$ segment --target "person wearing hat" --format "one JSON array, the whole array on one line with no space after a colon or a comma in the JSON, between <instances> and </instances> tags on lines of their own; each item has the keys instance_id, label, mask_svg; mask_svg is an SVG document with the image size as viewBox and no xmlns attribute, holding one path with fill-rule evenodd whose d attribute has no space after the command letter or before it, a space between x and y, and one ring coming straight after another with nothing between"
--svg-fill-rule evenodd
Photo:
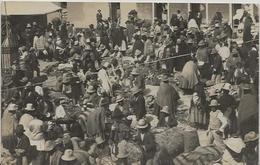
<instances>
[{"instance_id":1,"label":"person wearing hat","mask_svg":"<svg viewBox=\"0 0 260 165\"><path fill-rule=\"evenodd\" d=\"M139 120L138 121L136 127L138 130L138 132L136 136L134 136L134 141L136 141L138 145L142 148L143 153L143 157L141 161L141 165L143 165L151 163L154 157L156 151L156 147L155 138L153 134L149 131L149 125L145 119L141 119Z\"/></svg>"},{"instance_id":2,"label":"person wearing hat","mask_svg":"<svg viewBox=\"0 0 260 165\"><path fill-rule=\"evenodd\" d=\"M237 67L237 63L241 63L242 62L238 51L237 49L233 48L233 49L230 56L227 58L226 63L227 73L228 71L226 78L227 82L232 83L234 83L234 74L235 70Z\"/></svg>"},{"instance_id":3,"label":"person wearing hat","mask_svg":"<svg viewBox=\"0 0 260 165\"><path fill-rule=\"evenodd\" d=\"M209 106L211 109L209 116L209 123L207 133L209 144L215 144L215 145L220 147L220 148L224 149L225 147L223 140L223 136L224 130L227 126L228 122L227 116L226 118L223 113L219 110L219 105L218 101L214 99L213 101L212 99Z\"/></svg>"},{"instance_id":4,"label":"person wearing hat","mask_svg":"<svg viewBox=\"0 0 260 165\"><path fill-rule=\"evenodd\" d=\"M238 137L234 138L233 137L224 141L226 147L223 154L222 159L222 163L225 164L229 164L244 165L245 162L244 162L242 158L243 154L242 153L245 147L245 144L242 139Z\"/></svg>"},{"instance_id":5,"label":"person wearing hat","mask_svg":"<svg viewBox=\"0 0 260 165\"><path fill-rule=\"evenodd\" d=\"M30 147L31 147L29 139L24 133L25 131L23 125L18 124L16 128L13 137L13 142L15 147L11 149L14 154L14 155L16 158L16 164L21 165L28 165L30 161L30 156L31 152Z\"/></svg>"},{"instance_id":6,"label":"person wearing hat","mask_svg":"<svg viewBox=\"0 0 260 165\"><path fill-rule=\"evenodd\" d=\"M211 51L210 55L210 59L212 59L211 66L213 74L212 73L211 81L212 81L216 84L221 83L221 75L223 70L221 69L223 69L221 56L218 53L214 47Z\"/></svg>"},{"instance_id":7,"label":"person wearing hat","mask_svg":"<svg viewBox=\"0 0 260 165\"><path fill-rule=\"evenodd\" d=\"M243 83L245 84L241 84L243 93L241 95L240 101L237 110L238 114L237 121L238 125L237 134L244 136L247 132L252 131L258 132L258 120L259 122L258 115L259 114L258 107L258 98L256 94L252 92L252 89L251 84L247 83Z\"/></svg>"},{"instance_id":8,"label":"person wearing hat","mask_svg":"<svg viewBox=\"0 0 260 165\"><path fill-rule=\"evenodd\" d=\"M175 116L177 109L177 102L180 98L178 93L174 87L169 84L169 79L167 75L163 75L161 79L161 81L160 86L158 90L156 99L156 103L158 106L158 112L155 112L157 115L159 119L159 125L163 126L167 125L171 127L176 126L176 120ZM165 123L165 118L168 117L168 121L169 122Z\"/></svg>"},{"instance_id":9,"label":"person wearing hat","mask_svg":"<svg viewBox=\"0 0 260 165\"><path fill-rule=\"evenodd\" d=\"M133 68L132 73L131 71L132 78L133 86L139 88L139 89L143 89L144 91L145 87L145 79L141 73L140 75L140 72L137 68Z\"/></svg>"},{"instance_id":10,"label":"person wearing hat","mask_svg":"<svg viewBox=\"0 0 260 165\"><path fill-rule=\"evenodd\" d=\"M222 59L223 67L224 71L227 71L228 69L226 65L227 60L229 57L231 53L230 54L230 50L227 43L223 42L225 43L219 41L219 43L217 43L215 47L217 51L221 57Z\"/></svg>"},{"instance_id":11,"label":"person wearing hat","mask_svg":"<svg viewBox=\"0 0 260 165\"><path fill-rule=\"evenodd\" d=\"M237 129L237 121L236 112L235 110L237 106L236 100L235 100L234 96L230 95L229 93L231 89L231 84L227 83L226 82L222 88L222 96L220 96L219 101L218 99L220 105L219 107L220 109L223 113L229 120L230 121L228 126L225 130L224 134L226 138L227 138L229 134L231 135L236 133Z\"/></svg>"},{"instance_id":12,"label":"person wearing hat","mask_svg":"<svg viewBox=\"0 0 260 165\"><path fill-rule=\"evenodd\" d=\"M198 44L199 47L196 53L196 54L195 58L196 57L198 61L200 61L204 62L204 65L200 68L201 78L211 79L209 78L211 78L210 68L210 64L208 50L206 46L206 44L204 40L201 40Z\"/></svg>"},{"instance_id":13,"label":"person wearing hat","mask_svg":"<svg viewBox=\"0 0 260 165\"><path fill-rule=\"evenodd\" d=\"M106 62L105 62L102 67L98 72L98 80L101 81L101 87L105 90L108 95L112 96L113 92L112 94L112 84L108 75L108 74L107 70L110 65L110 63Z\"/></svg>"},{"instance_id":14,"label":"person wearing hat","mask_svg":"<svg viewBox=\"0 0 260 165\"><path fill-rule=\"evenodd\" d=\"M120 94L118 96L117 94L116 101L117 105L115 107L115 111L117 109L121 111L123 114L125 118L129 113L129 111L127 107L124 102L125 98Z\"/></svg>"},{"instance_id":15,"label":"person wearing hat","mask_svg":"<svg viewBox=\"0 0 260 165\"><path fill-rule=\"evenodd\" d=\"M30 23L27 23L24 31L21 36L23 40L24 42L25 40L25 45L29 50L30 46L31 48L33 44L33 39L34 35L32 29L32 27Z\"/></svg>"},{"instance_id":16,"label":"person wearing hat","mask_svg":"<svg viewBox=\"0 0 260 165\"><path fill-rule=\"evenodd\" d=\"M29 103L33 104L33 106L36 106L37 104L37 100L39 96L37 92L36 93L35 88L32 82L28 82L25 86L24 90L22 91L21 96L23 102L23 106L24 106Z\"/></svg>"},{"instance_id":17,"label":"person wearing hat","mask_svg":"<svg viewBox=\"0 0 260 165\"><path fill-rule=\"evenodd\" d=\"M142 53L143 55L144 49L144 45L143 41L142 41L140 36L138 35L137 34L134 38L135 40L133 44L132 56L135 57L136 57L136 51L139 50L141 55Z\"/></svg>"},{"instance_id":18,"label":"person wearing hat","mask_svg":"<svg viewBox=\"0 0 260 165\"><path fill-rule=\"evenodd\" d=\"M195 85L194 90L191 101L191 104L189 110L189 121L197 128L201 129L205 129L207 125L207 115L208 117L207 106L208 104L206 100L206 95L204 91L204 87L205 85L203 83L199 82L199 83Z\"/></svg>"},{"instance_id":19,"label":"person wearing hat","mask_svg":"<svg viewBox=\"0 0 260 165\"><path fill-rule=\"evenodd\" d=\"M256 132L252 131L251 131L246 134L245 134L244 138L245 148L241 149L243 150L241 151L243 155L242 158L245 164L256 165L258 164L258 142L259 136Z\"/></svg>"},{"instance_id":20,"label":"person wearing hat","mask_svg":"<svg viewBox=\"0 0 260 165\"><path fill-rule=\"evenodd\" d=\"M145 100L143 94L143 90L139 88L136 87L136 86L131 89L132 93L132 95L130 99L130 109L132 109L133 114L136 115L137 120L141 119L142 118L146 115Z\"/></svg>"},{"instance_id":21,"label":"person wearing hat","mask_svg":"<svg viewBox=\"0 0 260 165\"><path fill-rule=\"evenodd\" d=\"M9 142L8 140L14 133L18 123L16 114L18 110L18 105L14 104L15 103L10 103L7 107L2 114L1 123L1 134L2 140L4 147L7 146L8 146Z\"/></svg>"},{"instance_id":22,"label":"person wearing hat","mask_svg":"<svg viewBox=\"0 0 260 165\"><path fill-rule=\"evenodd\" d=\"M111 111L109 110L109 106L110 102L108 98L103 98L100 100L99 107L94 111L90 112L87 118L87 135L90 136L100 136L101 138L105 138L106 136L110 131L109 125L111 121L110 120Z\"/></svg>"},{"instance_id":23,"label":"person wearing hat","mask_svg":"<svg viewBox=\"0 0 260 165\"><path fill-rule=\"evenodd\" d=\"M115 109L112 113L112 117L113 123L111 127L110 138L111 143L112 141L112 153L120 159L123 159L127 157L128 156L122 153L124 153L124 149L122 148L121 147L125 146L122 144L120 144L125 142L125 140L129 140L130 136L129 132L130 130L129 126L125 122L123 119L124 115L122 111L120 109L116 108ZM122 160L117 161L120 162L124 160Z\"/></svg>"},{"instance_id":24,"label":"person wearing hat","mask_svg":"<svg viewBox=\"0 0 260 165\"><path fill-rule=\"evenodd\" d=\"M222 30L222 28L220 28L220 24L218 23L217 22L214 26L215 28L214 29L213 36L215 37L221 34Z\"/></svg>"},{"instance_id":25,"label":"person wearing hat","mask_svg":"<svg viewBox=\"0 0 260 165\"><path fill-rule=\"evenodd\" d=\"M153 36L152 38L151 33L146 39L145 41L144 39L144 50L143 54L146 62L147 61L154 59L155 55L154 46L152 42Z\"/></svg>"},{"instance_id":26,"label":"person wearing hat","mask_svg":"<svg viewBox=\"0 0 260 165\"><path fill-rule=\"evenodd\" d=\"M87 90L86 91L87 95L86 93L86 99L88 102L88 104L92 104L94 108L95 107L98 107L100 100L101 99L100 96L98 96L96 88L93 86L88 86Z\"/></svg>"},{"instance_id":27,"label":"person wearing hat","mask_svg":"<svg viewBox=\"0 0 260 165\"><path fill-rule=\"evenodd\" d=\"M53 39L52 38L48 38L46 42L45 43L44 47L46 52L47 52L47 57L48 61L52 62L54 56L55 50L55 44Z\"/></svg>"},{"instance_id":28,"label":"person wearing hat","mask_svg":"<svg viewBox=\"0 0 260 165\"><path fill-rule=\"evenodd\" d=\"M65 147L65 149L62 156L61 157L59 161L59 164L57 165L79 165L81 164L78 159L74 156L73 151L73 147L69 146L70 147Z\"/></svg>"},{"instance_id":29,"label":"person wearing hat","mask_svg":"<svg viewBox=\"0 0 260 165\"><path fill-rule=\"evenodd\" d=\"M34 37L33 42L33 46L36 50L38 57L43 59L45 60L46 58L43 53L44 48L45 49L44 45L45 47L45 43L46 39L42 32L39 30L37 30L35 34L36 34Z\"/></svg>"}]
</instances>

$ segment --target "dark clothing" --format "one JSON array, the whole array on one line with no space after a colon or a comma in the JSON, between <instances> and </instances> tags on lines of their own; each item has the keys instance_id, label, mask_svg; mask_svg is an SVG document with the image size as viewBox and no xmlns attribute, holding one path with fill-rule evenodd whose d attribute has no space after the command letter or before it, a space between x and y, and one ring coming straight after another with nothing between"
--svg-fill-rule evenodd
<instances>
[{"instance_id":1,"label":"dark clothing","mask_svg":"<svg viewBox=\"0 0 260 165\"><path fill-rule=\"evenodd\" d=\"M138 75L140 76L137 76L133 83L134 85L135 86L139 89L145 89L145 80L143 76L142 75Z\"/></svg>"},{"instance_id":2,"label":"dark clothing","mask_svg":"<svg viewBox=\"0 0 260 165\"><path fill-rule=\"evenodd\" d=\"M135 41L133 47L132 56L135 56L135 52L137 49L141 51L141 54L143 54L144 48L144 43L140 40L139 39Z\"/></svg>"},{"instance_id":3,"label":"dark clothing","mask_svg":"<svg viewBox=\"0 0 260 165\"><path fill-rule=\"evenodd\" d=\"M144 136L142 141L141 134L142 133L138 133L138 134L135 140L136 140L137 144L141 146L144 146L144 148L142 147L144 151L144 160L140 163L143 165L144 162L144 165L146 161L150 159L153 159L154 156L156 151L156 147L155 138L153 134L149 132L145 132L147 133L144 133Z\"/></svg>"},{"instance_id":4,"label":"dark clothing","mask_svg":"<svg viewBox=\"0 0 260 165\"><path fill-rule=\"evenodd\" d=\"M133 109L133 113L136 115L137 119L138 120L144 117L146 113L145 102L145 101L144 97L140 94L137 95L132 97L134 98L131 99L131 106Z\"/></svg>"},{"instance_id":5,"label":"dark clothing","mask_svg":"<svg viewBox=\"0 0 260 165\"><path fill-rule=\"evenodd\" d=\"M29 152L31 152L30 149L31 148L29 138L25 135L23 134L20 138L16 137L14 139L15 149L23 149L24 151L19 157L18 155L16 156L17 160L17 165L23 165L23 162L22 157L24 157L24 155L27 159L28 161L31 153ZM14 152L13 150L12 152Z\"/></svg>"},{"instance_id":6,"label":"dark clothing","mask_svg":"<svg viewBox=\"0 0 260 165\"><path fill-rule=\"evenodd\" d=\"M213 73L216 74L221 74L222 72L223 67L222 62L221 56L218 54L213 54L212 61L211 65L213 65Z\"/></svg>"}]
</instances>

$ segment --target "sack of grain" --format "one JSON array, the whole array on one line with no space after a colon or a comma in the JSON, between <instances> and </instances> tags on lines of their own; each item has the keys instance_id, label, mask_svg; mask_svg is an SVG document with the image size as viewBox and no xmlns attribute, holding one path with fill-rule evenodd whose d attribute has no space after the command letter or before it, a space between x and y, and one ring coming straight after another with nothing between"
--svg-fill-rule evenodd
<instances>
[{"instance_id":1,"label":"sack of grain","mask_svg":"<svg viewBox=\"0 0 260 165\"><path fill-rule=\"evenodd\" d=\"M180 154L184 152L184 145L183 130L175 127L176 128L172 128L168 129L167 130L160 133L156 133L155 136L155 140L157 144L161 147L165 147L170 155L173 157L175 157Z\"/></svg>"},{"instance_id":2,"label":"sack of grain","mask_svg":"<svg viewBox=\"0 0 260 165\"><path fill-rule=\"evenodd\" d=\"M192 151L198 147L199 145L200 147L200 144L198 134L196 130L192 130L194 131L185 131L183 132L184 142L184 152L188 152Z\"/></svg>"}]
</instances>

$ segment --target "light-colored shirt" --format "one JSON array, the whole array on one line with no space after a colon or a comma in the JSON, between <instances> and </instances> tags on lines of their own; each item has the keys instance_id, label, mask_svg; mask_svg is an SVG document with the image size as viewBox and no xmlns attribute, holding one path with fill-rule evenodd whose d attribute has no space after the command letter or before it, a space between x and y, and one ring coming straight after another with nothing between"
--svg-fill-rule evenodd
<instances>
[{"instance_id":1,"label":"light-colored shirt","mask_svg":"<svg viewBox=\"0 0 260 165\"><path fill-rule=\"evenodd\" d=\"M60 105L56 108L55 113L55 114L54 118L56 119L60 118L64 118L66 115L66 113L62 105Z\"/></svg>"}]
</instances>

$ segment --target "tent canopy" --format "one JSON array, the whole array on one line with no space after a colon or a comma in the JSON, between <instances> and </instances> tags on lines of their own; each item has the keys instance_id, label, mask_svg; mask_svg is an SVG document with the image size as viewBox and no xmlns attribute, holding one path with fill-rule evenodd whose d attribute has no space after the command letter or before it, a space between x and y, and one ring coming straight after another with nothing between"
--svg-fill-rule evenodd
<instances>
[{"instance_id":1,"label":"tent canopy","mask_svg":"<svg viewBox=\"0 0 260 165\"><path fill-rule=\"evenodd\" d=\"M60 7L53 3L49 2L16 2L9 1L5 2L2 2L1 7L1 14L4 15L38 15L45 14L57 11L57 10L61 9Z\"/></svg>"}]
</instances>

